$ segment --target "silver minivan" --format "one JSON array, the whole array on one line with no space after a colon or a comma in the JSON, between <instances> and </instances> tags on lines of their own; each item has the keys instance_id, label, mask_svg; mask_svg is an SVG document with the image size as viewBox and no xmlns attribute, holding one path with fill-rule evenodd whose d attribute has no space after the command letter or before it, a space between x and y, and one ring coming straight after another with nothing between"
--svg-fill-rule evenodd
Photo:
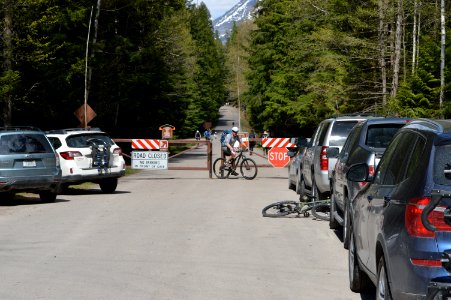
<instances>
[{"instance_id":1,"label":"silver minivan","mask_svg":"<svg viewBox=\"0 0 451 300\"><path fill-rule=\"evenodd\" d=\"M61 171L57 154L51 145L44 132L34 127L0 127L0 199L10 200L16 192L25 192L38 193L42 201L49 202L55 202L58 193L61 181Z\"/></svg>"},{"instance_id":2,"label":"silver minivan","mask_svg":"<svg viewBox=\"0 0 451 300\"><path fill-rule=\"evenodd\" d=\"M376 116L355 114L352 115L341 115L332 117L322 121L318 126L309 145L305 151L301 161L301 175L299 178L299 190L300 198L304 199L308 196L314 197L320 200L330 196L330 180L329 180L337 160L336 158L328 158L325 150L329 147L336 147L341 150L351 130L357 123Z\"/></svg>"}]
</instances>

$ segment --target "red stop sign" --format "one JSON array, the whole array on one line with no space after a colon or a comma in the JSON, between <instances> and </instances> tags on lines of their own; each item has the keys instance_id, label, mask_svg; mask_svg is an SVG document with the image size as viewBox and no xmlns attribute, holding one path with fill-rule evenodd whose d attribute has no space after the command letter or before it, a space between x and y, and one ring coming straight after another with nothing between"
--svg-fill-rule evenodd
<instances>
[{"instance_id":1,"label":"red stop sign","mask_svg":"<svg viewBox=\"0 0 451 300\"><path fill-rule=\"evenodd\" d=\"M268 160L271 165L276 168L282 168L286 166L289 162L290 158L287 153L289 151L285 148L273 148L268 151Z\"/></svg>"}]
</instances>

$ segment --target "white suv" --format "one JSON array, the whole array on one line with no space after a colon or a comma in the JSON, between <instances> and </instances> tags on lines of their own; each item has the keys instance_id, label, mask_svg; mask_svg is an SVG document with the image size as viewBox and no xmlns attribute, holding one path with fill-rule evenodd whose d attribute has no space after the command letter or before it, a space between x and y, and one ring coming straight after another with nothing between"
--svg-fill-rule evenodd
<instances>
[{"instance_id":1,"label":"white suv","mask_svg":"<svg viewBox=\"0 0 451 300\"><path fill-rule=\"evenodd\" d=\"M46 132L47 136L60 158L62 173L62 188L64 189L71 185L75 185L87 182L99 183L101 190L105 193L113 193L116 189L119 177L125 175L125 162L122 155L122 151L108 135L97 128L89 128L85 129L79 128L54 130Z\"/></svg>"}]
</instances>

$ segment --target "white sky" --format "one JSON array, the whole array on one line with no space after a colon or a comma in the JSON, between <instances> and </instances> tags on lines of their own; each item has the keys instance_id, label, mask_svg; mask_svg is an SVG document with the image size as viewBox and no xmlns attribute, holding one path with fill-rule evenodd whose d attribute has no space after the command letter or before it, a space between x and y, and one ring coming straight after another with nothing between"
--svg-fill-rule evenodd
<instances>
[{"instance_id":1,"label":"white sky","mask_svg":"<svg viewBox=\"0 0 451 300\"><path fill-rule=\"evenodd\" d=\"M204 2L209 10L213 20L221 16L239 2L239 0L196 0L192 3L199 4L202 2Z\"/></svg>"}]
</instances>

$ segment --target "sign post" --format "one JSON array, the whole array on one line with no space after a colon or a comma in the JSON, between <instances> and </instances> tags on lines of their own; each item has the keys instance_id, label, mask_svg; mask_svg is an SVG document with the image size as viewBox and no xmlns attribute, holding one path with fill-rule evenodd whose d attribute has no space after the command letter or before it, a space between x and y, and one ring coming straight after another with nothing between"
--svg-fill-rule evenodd
<instances>
[{"instance_id":1,"label":"sign post","mask_svg":"<svg viewBox=\"0 0 451 300\"><path fill-rule=\"evenodd\" d=\"M271 148L268 152L268 161L273 167L278 168L282 168L286 166L289 162L291 158L287 155L288 151L286 148Z\"/></svg>"}]
</instances>

